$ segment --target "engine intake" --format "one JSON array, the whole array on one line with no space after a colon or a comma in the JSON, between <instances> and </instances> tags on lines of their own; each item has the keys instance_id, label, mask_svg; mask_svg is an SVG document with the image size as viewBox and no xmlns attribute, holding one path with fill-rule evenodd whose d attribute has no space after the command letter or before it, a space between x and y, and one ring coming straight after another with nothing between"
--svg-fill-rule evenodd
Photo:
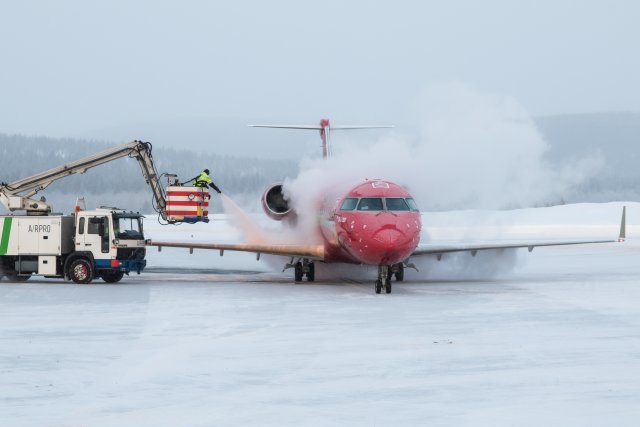
<instances>
[{"instance_id":1,"label":"engine intake","mask_svg":"<svg viewBox=\"0 0 640 427\"><path fill-rule=\"evenodd\" d=\"M266 214L272 219L280 221L286 218L292 218L294 213L290 207L288 202L284 196L282 184L276 184L266 189L262 197L262 207Z\"/></svg>"}]
</instances>

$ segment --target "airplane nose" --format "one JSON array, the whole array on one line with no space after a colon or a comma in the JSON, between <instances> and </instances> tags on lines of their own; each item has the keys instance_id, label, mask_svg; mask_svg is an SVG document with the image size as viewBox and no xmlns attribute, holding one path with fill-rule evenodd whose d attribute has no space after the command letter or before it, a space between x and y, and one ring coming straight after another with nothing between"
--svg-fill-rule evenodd
<instances>
[{"instance_id":1,"label":"airplane nose","mask_svg":"<svg viewBox=\"0 0 640 427\"><path fill-rule=\"evenodd\" d=\"M356 230L351 233L344 233L342 242L343 246L353 258L364 264L381 265L391 265L407 259L414 251L419 241L419 227L413 228L411 224L400 221L394 215L393 218L384 217L376 223L363 224L362 231Z\"/></svg>"},{"instance_id":2,"label":"airplane nose","mask_svg":"<svg viewBox=\"0 0 640 427\"><path fill-rule=\"evenodd\" d=\"M378 243L376 252L377 252L377 263L385 263L397 258L403 244L404 236L396 229L385 229L380 231L376 234L375 239Z\"/></svg>"},{"instance_id":3,"label":"airplane nose","mask_svg":"<svg viewBox=\"0 0 640 427\"><path fill-rule=\"evenodd\" d=\"M385 230L381 230L376 237L376 238L384 247L388 249L392 249L396 247L400 243L403 238L403 236L398 230L394 229L387 229Z\"/></svg>"}]
</instances>

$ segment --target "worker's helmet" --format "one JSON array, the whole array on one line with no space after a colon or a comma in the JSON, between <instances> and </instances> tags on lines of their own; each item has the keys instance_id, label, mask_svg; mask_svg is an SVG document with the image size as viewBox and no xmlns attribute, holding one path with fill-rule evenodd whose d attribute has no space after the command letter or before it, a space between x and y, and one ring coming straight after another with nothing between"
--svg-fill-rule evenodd
<instances>
[{"instance_id":1,"label":"worker's helmet","mask_svg":"<svg viewBox=\"0 0 640 427\"><path fill-rule=\"evenodd\" d=\"M209 169L204 169L204 172L208 175L210 173Z\"/></svg>"}]
</instances>

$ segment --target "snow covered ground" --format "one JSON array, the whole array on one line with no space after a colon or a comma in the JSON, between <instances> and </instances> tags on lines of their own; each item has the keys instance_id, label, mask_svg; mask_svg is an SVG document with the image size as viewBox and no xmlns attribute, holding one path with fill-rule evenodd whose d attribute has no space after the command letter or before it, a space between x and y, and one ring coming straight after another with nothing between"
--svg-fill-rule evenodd
<instances>
[{"instance_id":1,"label":"snow covered ground","mask_svg":"<svg viewBox=\"0 0 640 427\"><path fill-rule=\"evenodd\" d=\"M196 251L166 250L149 252L149 271L116 284L74 285L55 280L33 279L23 285L0 282L0 426L275 426L288 425L403 426L408 425L637 426L640 415L640 237L640 204L628 203L628 239L626 243L537 249L532 253L463 255L425 263L432 271L407 271L405 283L395 283L392 295L375 295L366 269L325 271L326 279L313 283L292 284L292 273L270 268L283 264L256 262L254 255ZM461 212L424 214L425 237L435 239L616 238L622 203L609 203L502 212ZM154 239L235 240L239 235L222 221L190 228L146 226Z\"/></svg>"}]
</instances>

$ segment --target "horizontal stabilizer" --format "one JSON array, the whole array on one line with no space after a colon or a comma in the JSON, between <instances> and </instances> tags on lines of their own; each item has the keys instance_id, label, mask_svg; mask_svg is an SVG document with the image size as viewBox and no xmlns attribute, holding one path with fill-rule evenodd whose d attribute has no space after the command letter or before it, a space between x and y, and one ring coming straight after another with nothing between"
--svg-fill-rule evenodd
<instances>
[{"instance_id":1,"label":"horizontal stabilizer","mask_svg":"<svg viewBox=\"0 0 640 427\"><path fill-rule=\"evenodd\" d=\"M280 125L258 124L250 124L249 127L273 128L296 129L318 130L322 129L322 127L318 125Z\"/></svg>"},{"instance_id":2,"label":"horizontal stabilizer","mask_svg":"<svg viewBox=\"0 0 640 427\"><path fill-rule=\"evenodd\" d=\"M394 125L345 125L343 126L331 126L331 130L341 130L362 129L368 129L389 128L394 128Z\"/></svg>"},{"instance_id":3,"label":"horizontal stabilizer","mask_svg":"<svg viewBox=\"0 0 640 427\"><path fill-rule=\"evenodd\" d=\"M290 129L315 130L319 130L323 129L323 126L317 125L281 125L259 124L250 124L249 127L275 128ZM395 127L392 125L346 125L342 126L330 126L330 130L344 130L367 129L390 128Z\"/></svg>"},{"instance_id":4,"label":"horizontal stabilizer","mask_svg":"<svg viewBox=\"0 0 640 427\"><path fill-rule=\"evenodd\" d=\"M329 157L332 152L330 144L330 132L336 130L347 130L368 129L393 128L393 125L353 125L331 126L329 119L322 119L318 125L288 125L266 124L250 124L249 127L274 128L284 129L307 130L319 130L322 141L323 157L325 159Z\"/></svg>"}]
</instances>

